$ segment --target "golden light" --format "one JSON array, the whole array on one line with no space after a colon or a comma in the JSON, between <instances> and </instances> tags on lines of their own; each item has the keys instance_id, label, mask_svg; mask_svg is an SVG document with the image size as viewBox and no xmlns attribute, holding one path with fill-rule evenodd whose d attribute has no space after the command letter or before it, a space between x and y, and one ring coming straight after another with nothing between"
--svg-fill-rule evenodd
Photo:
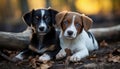
<instances>
[{"instance_id":1,"label":"golden light","mask_svg":"<svg viewBox=\"0 0 120 69\"><path fill-rule=\"evenodd\" d=\"M107 14L108 14L108 11L109 13L112 9L112 5L111 0L105 0L103 1L102 2L102 7L100 8L102 8L104 13Z\"/></svg>"},{"instance_id":2,"label":"golden light","mask_svg":"<svg viewBox=\"0 0 120 69\"><path fill-rule=\"evenodd\" d=\"M77 9L83 13L88 14L97 14L101 12L102 11L103 12L107 12L111 10L111 0L103 0L105 1L101 0L76 0L76 3L75 4Z\"/></svg>"},{"instance_id":3,"label":"golden light","mask_svg":"<svg viewBox=\"0 0 120 69\"><path fill-rule=\"evenodd\" d=\"M101 10L99 9L100 7L97 0L77 0L76 3L76 5L77 9L86 14L96 14Z\"/></svg>"},{"instance_id":4,"label":"golden light","mask_svg":"<svg viewBox=\"0 0 120 69\"><path fill-rule=\"evenodd\" d=\"M46 3L45 4L45 0L27 0L28 2L29 8L30 10L35 9L44 8Z\"/></svg>"}]
</instances>

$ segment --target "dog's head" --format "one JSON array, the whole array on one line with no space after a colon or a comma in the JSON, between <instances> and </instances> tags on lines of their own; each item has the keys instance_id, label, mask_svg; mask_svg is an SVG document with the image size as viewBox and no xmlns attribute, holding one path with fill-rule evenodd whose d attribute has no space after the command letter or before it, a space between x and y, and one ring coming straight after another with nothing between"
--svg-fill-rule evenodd
<instances>
[{"instance_id":1,"label":"dog's head","mask_svg":"<svg viewBox=\"0 0 120 69\"><path fill-rule=\"evenodd\" d=\"M56 22L55 21L55 15L59 12L53 9L40 9L34 10L33 8L33 10L27 13L23 16L23 18L25 22L28 26L32 27L33 31L38 34L40 35L44 35L50 31L50 30Z\"/></svg>"},{"instance_id":2,"label":"dog's head","mask_svg":"<svg viewBox=\"0 0 120 69\"><path fill-rule=\"evenodd\" d=\"M89 31L88 30L91 26L93 21L92 20L92 19L82 14L81 14L74 12L70 12L65 11L58 13L56 16L56 18L57 26L60 27L60 28L62 31L63 36L67 38L68 39L73 39L77 37L77 35L78 35L82 32L83 28L85 31Z\"/></svg>"}]
</instances>

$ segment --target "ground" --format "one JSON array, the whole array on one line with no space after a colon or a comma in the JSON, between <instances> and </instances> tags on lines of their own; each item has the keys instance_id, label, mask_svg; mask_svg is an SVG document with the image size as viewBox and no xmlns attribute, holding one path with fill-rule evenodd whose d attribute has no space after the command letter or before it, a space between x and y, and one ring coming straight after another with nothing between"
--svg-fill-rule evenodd
<instances>
[{"instance_id":1,"label":"ground","mask_svg":"<svg viewBox=\"0 0 120 69\"><path fill-rule=\"evenodd\" d=\"M108 43L104 41L103 41L98 44L100 44L99 46L99 50L94 51L90 52L90 56L87 57L80 60L82 61L73 63L68 61L69 57L69 56L66 58L62 60L56 61L56 60L48 62L49 63L43 63L37 62L37 58L38 56L34 58L30 58L27 60L25 60L21 62L16 63L8 61L1 57L0 60L0 69L41 69L39 68L43 69L47 68L54 69L119 69L120 67L120 43L119 41L117 42ZM11 53L9 50L7 54L10 54ZM10 56L10 57L15 55L16 54L12 55L14 54L8 56Z\"/></svg>"}]
</instances>

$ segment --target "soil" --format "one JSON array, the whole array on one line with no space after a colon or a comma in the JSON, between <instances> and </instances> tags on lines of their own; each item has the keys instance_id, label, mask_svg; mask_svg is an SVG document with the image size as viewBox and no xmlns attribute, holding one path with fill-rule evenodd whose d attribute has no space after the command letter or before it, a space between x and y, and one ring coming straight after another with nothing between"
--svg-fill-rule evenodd
<instances>
[{"instance_id":1,"label":"soil","mask_svg":"<svg viewBox=\"0 0 120 69\"><path fill-rule=\"evenodd\" d=\"M103 41L98 44L100 44L99 46L99 50L97 50L90 52L90 55L85 58L81 59L81 61L79 62L69 62L69 60L67 60L69 56L61 60L54 60L49 63L47 63L43 64L43 67L42 64L41 63L37 62L38 61L34 59L30 60L30 59L26 61L27 60L18 63L18 62L16 63L9 61L1 57L0 58L0 69L41 69L39 68L43 69L47 69L47 68L54 69L119 69L120 67L120 41L111 43L108 43L104 41ZM8 54L12 53L10 52L6 53ZM40 65L42 66L43 68L40 67ZM9 56L11 56L10 54ZM46 68L44 68L45 66ZM13 54L12 55L13 57Z\"/></svg>"}]
</instances>

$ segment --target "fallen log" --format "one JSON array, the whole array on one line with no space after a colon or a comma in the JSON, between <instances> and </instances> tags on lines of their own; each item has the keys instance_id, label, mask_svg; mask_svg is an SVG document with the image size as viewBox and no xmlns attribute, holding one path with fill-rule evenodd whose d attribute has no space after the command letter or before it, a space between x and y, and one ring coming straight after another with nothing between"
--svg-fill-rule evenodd
<instances>
[{"instance_id":1,"label":"fallen log","mask_svg":"<svg viewBox=\"0 0 120 69\"><path fill-rule=\"evenodd\" d=\"M30 42L30 38L32 34L32 32L31 28L26 28L28 29L23 32L18 33L6 32L0 32L0 49L4 49L2 48L6 49L15 50L20 50L26 48ZM90 30L92 33L93 31L93 33L98 41L106 40L111 41L116 41L114 40L119 41L120 39L120 25L115 26L106 28L95 28Z\"/></svg>"},{"instance_id":2,"label":"fallen log","mask_svg":"<svg viewBox=\"0 0 120 69\"><path fill-rule=\"evenodd\" d=\"M120 41L120 25L116 25L118 26L114 26L105 28L98 28L90 29L90 30L95 36L97 40L97 41L101 41L104 40L108 42L116 41Z\"/></svg>"},{"instance_id":3,"label":"fallen log","mask_svg":"<svg viewBox=\"0 0 120 69\"><path fill-rule=\"evenodd\" d=\"M5 32L0 32L0 49L4 49L2 48L6 49L15 50L20 50L26 48L30 42L30 39L32 32L31 28L28 27L25 31L19 33Z\"/></svg>"}]
</instances>

